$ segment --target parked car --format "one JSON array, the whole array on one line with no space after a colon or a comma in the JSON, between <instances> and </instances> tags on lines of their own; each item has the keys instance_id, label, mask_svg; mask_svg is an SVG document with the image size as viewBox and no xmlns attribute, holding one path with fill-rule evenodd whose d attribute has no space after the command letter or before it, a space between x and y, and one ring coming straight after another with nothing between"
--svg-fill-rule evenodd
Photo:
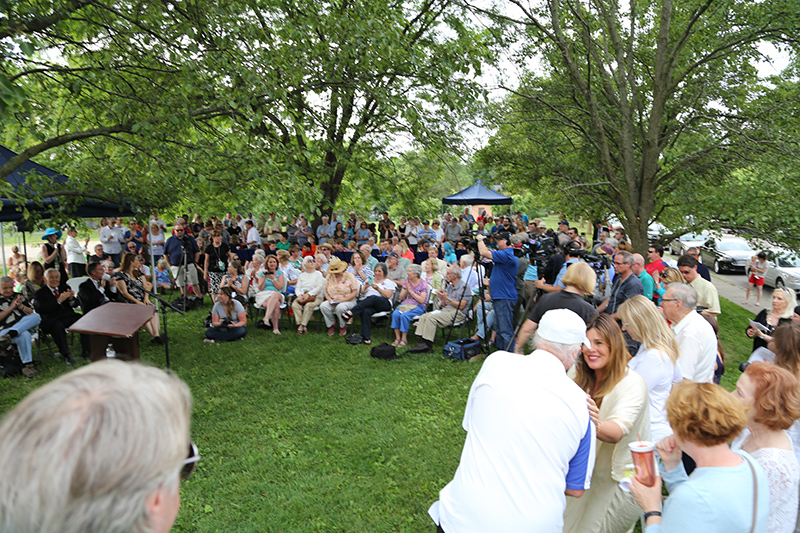
<instances>
[{"instance_id":1,"label":"parked car","mask_svg":"<svg viewBox=\"0 0 800 533\"><path fill-rule=\"evenodd\" d=\"M669 252L673 255L678 257L685 254L689 248L702 246L709 238L708 232L703 232L701 233L695 233L685 234L672 242L669 247Z\"/></svg>"},{"instance_id":2,"label":"parked car","mask_svg":"<svg viewBox=\"0 0 800 533\"><path fill-rule=\"evenodd\" d=\"M650 225L649 226L647 231L648 235L648 239L651 244L657 241L661 234L667 231L666 227L661 224L656 222Z\"/></svg>"},{"instance_id":3,"label":"parked car","mask_svg":"<svg viewBox=\"0 0 800 533\"><path fill-rule=\"evenodd\" d=\"M800 256L793 252L784 250L782 251L772 252L768 253L769 267L764 276L765 285L770 287L791 289L796 292L800 292Z\"/></svg>"},{"instance_id":4,"label":"parked car","mask_svg":"<svg viewBox=\"0 0 800 533\"><path fill-rule=\"evenodd\" d=\"M700 248L700 253L704 263L709 266L713 264L713 268L716 273L731 272L738 272L745 273L749 260L758 252L751 247L746 240L738 237L726 236L720 237L713 237L707 240Z\"/></svg>"}]
</instances>

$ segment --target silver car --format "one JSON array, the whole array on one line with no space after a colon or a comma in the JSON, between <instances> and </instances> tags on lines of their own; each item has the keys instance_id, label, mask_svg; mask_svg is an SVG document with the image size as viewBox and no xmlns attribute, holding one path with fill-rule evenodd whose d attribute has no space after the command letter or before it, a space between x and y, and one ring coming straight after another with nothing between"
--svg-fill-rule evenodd
<instances>
[{"instance_id":1,"label":"silver car","mask_svg":"<svg viewBox=\"0 0 800 533\"><path fill-rule=\"evenodd\" d=\"M765 285L777 288L788 288L800 293L800 257L793 252L783 251L771 255L769 263L769 267L765 275Z\"/></svg>"}]
</instances>

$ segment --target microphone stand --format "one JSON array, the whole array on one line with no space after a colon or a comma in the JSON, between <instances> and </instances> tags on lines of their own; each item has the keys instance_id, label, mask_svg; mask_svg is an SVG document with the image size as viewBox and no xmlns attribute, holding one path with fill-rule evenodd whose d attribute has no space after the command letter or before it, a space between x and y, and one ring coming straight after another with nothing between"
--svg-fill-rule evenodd
<instances>
[{"instance_id":1,"label":"microphone stand","mask_svg":"<svg viewBox=\"0 0 800 533\"><path fill-rule=\"evenodd\" d=\"M144 292L154 298L165 307L163 315L164 330L163 339L165 350L165 357L167 370L171 370L169 351L169 344L170 340L168 334L168 311L171 310L184 316L185 312L165 299L160 296L155 292L146 289L143 284L137 278L133 283L137 283Z\"/></svg>"}]
</instances>

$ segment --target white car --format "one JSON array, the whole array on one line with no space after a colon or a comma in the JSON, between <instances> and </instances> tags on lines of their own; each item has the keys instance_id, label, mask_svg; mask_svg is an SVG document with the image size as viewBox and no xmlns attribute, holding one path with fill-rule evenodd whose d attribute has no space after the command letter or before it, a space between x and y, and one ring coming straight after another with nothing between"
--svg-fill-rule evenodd
<instances>
[{"instance_id":1,"label":"white car","mask_svg":"<svg viewBox=\"0 0 800 533\"><path fill-rule=\"evenodd\" d=\"M779 251L770 255L769 267L765 275L765 285L777 288L788 288L800 293L800 256L793 252L787 251Z\"/></svg>"}]
</instances>

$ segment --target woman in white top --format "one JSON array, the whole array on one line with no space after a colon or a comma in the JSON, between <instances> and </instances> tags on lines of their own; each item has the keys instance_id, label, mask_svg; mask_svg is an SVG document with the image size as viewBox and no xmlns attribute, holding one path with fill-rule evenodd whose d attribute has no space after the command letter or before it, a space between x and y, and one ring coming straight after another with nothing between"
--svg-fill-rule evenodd
<instances>
[{"instance_id":1,"label":"woman in white top","mask_svg":"<svg viewBox=\"0 0 800 533\"><path fill-rule=\"evenodd\" d=\"M679 350L675 337L655 305L647 298L640 294L619 305L618 314L624 328L633 339L641 343L639 351L628 363L628 367L638 373L646 382L649 394L651 429L653 441L657 442L673 433L666 416L666 402L674 384L683 380L678 362Z\"/></svg>"},{"instance_id":2,"label":"woman in white top","mask_svg":"<svg viewBox=\"0 0 800 533\"><path fill-rule=\"evenodd\" d=\"M325 285L325 279L321 271L317 270L314 256L308 256L303 259L303 266L304 270L298 277L295 287L295 291L296 297L292 304L295 320L298 327L297 332L298 335L307 333L307 325L310 321L313 315L314 310L322 304Z\"/></svg>"},{"instance_id":3,"label":"woman in white top","mask_svg":"<svg viewBox=\"0 0 800 533\"><path fill-rule=\"evenodd\" d=\"M771 533L790 533L794 531L798 510L798 489L800 482L800 467L793 451L792 443L786 431L800 415L800 383L789 371L768 363L759 362L748 365L738 381L733 395L748 408L748 420L746 428L731 444L732 451L744 450L757 460L768 478L770 495L769 516L767 530Z\"/></svg>"},{"instance_id":4,"label":"woman in white top","mask_svg":"<svg viewBox=\"0 0 800 533\"><path fill-rule=\"evenodd\" d=\"M388 269L386 263L378 263L375 267L371 284L366 283L362 285L360 291L362 299L356 306L342 314L343 319L350 321L355 315L361 317L361 334L364 338L364 344L371 344L371 317L375 314L381 312L387 312L392 310L392 298L396 289L396 284L387 279Z\"/></svg>"},{"instance_id":5,"label":"woman in white top","mask_svg":"<svg viewBox=\"0 0 800 533\"><path fill-rule=\"evenodd\" d=\"M164 253L165 239L164 234L159 224L153 221L150 225L150 230L149 234L145 236L151 247L151 252L157 265L157 263Z\"/></svg>"},{"instance_id":6,"label":"woman in white top","mask_svg":"<svg viewBox=\"0 0 800 533\"><path fill-rule=\"evenodd\" d=\"M65 242L65 247L70 278L74 278L86 276L86 267L87 257L90 253L87 248L90 238L87 236L82 246L76 239L78 232L74 227L69 227L67 231L67 238Z\"/></svg>"}]
</instances>

